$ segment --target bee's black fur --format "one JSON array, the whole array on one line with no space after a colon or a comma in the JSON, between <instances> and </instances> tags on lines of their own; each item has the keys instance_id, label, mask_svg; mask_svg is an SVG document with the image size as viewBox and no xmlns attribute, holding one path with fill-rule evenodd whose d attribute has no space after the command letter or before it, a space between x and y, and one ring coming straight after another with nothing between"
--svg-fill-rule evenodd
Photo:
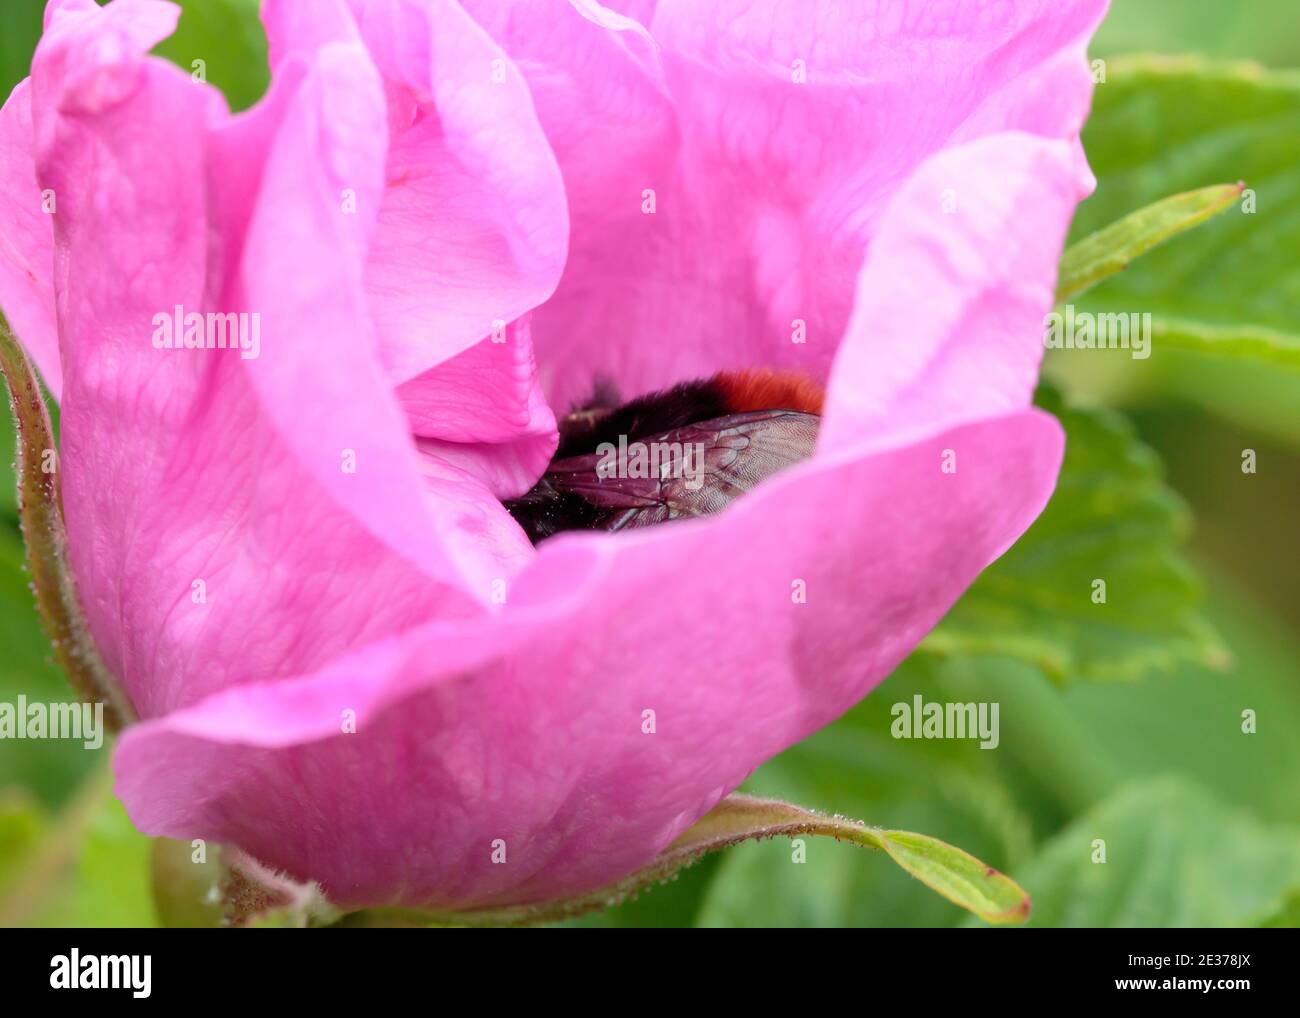
<instances>
[{"instance_id":1,"label":"bee's black fur","mask_svg":"<svg viewBox=\"0 0 1300 1018\"><path fill-rule=\"evenodd\" d=\"M559 492L544 477L528 492L519 498L507 502L506 507L534 544L561 531L576 529L597 529L599 523L609 512L598 508L576 494Z\"/></svg>"},{"instance_id":2,"label":"bee's black fur","mask_svg":"<svg viewBox=\"0 0 1300 1018\"><path fill-rule=\"evenodd\" d=\"M777 408L760 410L733 404L724 375L707 380L686 382L620 404L612 386L598 384L592 399L559 422L559 443L549 471L525 494L504 504L534 544L565 530L615 530L716 511L773 469L811 454L816 415L802 410ZM672 435L673 441L715 451L702 487L682 490L679 481L656 477L610 478L604 485L593 464L601 446L657 439Z\"/></svg>"},{"instance_id":3,"label":"bee's black fur","mask_svg":"<svg viewBox=\"0 0 1300 1018\"><path fill-rule=\"evenodd\" d=\"M560 442L554 457L560 459L595 452L601 443L617 444L621 435L632 441L663 433L686 425L727 415L731 411L721 388L713 380L683 382L669 389L644 395L620 406L615 405L618 398L607 386L598 386L595 397L560 423Z\"/></svg>"}]
</instances>

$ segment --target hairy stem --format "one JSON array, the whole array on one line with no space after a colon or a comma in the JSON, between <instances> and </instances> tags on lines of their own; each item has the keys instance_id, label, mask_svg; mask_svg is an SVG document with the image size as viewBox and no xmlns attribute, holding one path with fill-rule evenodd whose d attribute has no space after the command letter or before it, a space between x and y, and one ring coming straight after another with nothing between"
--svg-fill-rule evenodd
<instances>
[{"instance_id":1,"label":"hairy stem","mask_svg":"<svg viewBox=\"0 0 1300 1018\"><path fill-rule=\"evenodd\" d=\"M37 605L55 653L74 690L82 700L103 703L105 722L113 732L135 719L131 704L104 664L92 640L79 603L67 559L67 541L60 500L57 453L49 416L31 363L0 312L0 372L6 379L17 429L18 508Z\"/></svg>"}]
</instances>

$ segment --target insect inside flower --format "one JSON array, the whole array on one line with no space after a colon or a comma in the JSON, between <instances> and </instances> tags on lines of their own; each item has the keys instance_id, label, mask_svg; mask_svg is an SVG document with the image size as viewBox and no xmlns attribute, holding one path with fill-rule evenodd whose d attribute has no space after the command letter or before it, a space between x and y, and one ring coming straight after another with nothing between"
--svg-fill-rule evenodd
<instances>
[{"instance_id":1,"label":"insect inside flower","mask_svg":"<svg viewBox=\"0 0 1300 1018\"><path fill-rule=\"evenodd\" d=\"M686 382L621 404L609 386L599 386L593 399L561 420L559 445L547 471L529 492L505 505L535 544L560 531L582 529L613 531L715 513L772 473L813 454L824 394L818 385L796 373L763 370L720 373L707 380Z\"/></svg>"}]
</instances>

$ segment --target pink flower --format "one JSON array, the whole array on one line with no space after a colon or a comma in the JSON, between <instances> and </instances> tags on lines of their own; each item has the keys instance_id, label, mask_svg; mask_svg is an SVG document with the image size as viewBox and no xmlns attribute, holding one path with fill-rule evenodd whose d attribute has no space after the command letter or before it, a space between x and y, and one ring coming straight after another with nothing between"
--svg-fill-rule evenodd
<instances>
[{"instance_id":1,"label":"pink flower","mask_svg":"<svg viewBox=\"0 0 1300 1018\"><path fill-rule=\"evenodd\" d=\"M1084 48L1104 0L816 2L573 0L266 0L274 85L255 109L232 116L215 90L146 51L173 30L177 9L158 0L52 0L32 70L0 115L0 301L62 406L61 482L73 570L96 643L143 717L116 746L117 791L145 833L232 843L350 907L388 903L453 907L536 900L591 889L643 865L767 758L837 717L888 675L980 572L1025 530L1051 494L1063 447L1058 425L1030 405L1062 242L1073 209L1092 184L1077 138L1091 95ZM626 396L730 367L792 367L828 385L817 453L711 517L619 534L567 533L534 549L502 506L541 475L556 446L555 418L608 376ZM214 313L256 315L257 339L235 350L184 348L188 322L210 329Z\"/></svg>"}]
</instances>

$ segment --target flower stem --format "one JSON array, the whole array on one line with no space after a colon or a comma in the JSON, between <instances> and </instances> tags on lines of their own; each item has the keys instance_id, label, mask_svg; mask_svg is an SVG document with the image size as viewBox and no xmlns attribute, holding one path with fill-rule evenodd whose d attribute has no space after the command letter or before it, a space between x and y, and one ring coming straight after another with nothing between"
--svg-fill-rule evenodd
<instances>
[{"instance_id":1,"label":"flower stem","mask_svg":"<svg viewBox=\"0 0 1300 1018\"><path fill-rule=\"evenodd\" d=\"M135 719L133 708L102 660L92 640L79 603L67 559L67 543L57 476L57 453L50 421L32 365L0 312L0 373L6 378L17 429L18 508L37 605L56 655L78 697L88 702L103 702L105 722L112 732Z\"/></svg>"}]
</instances>

